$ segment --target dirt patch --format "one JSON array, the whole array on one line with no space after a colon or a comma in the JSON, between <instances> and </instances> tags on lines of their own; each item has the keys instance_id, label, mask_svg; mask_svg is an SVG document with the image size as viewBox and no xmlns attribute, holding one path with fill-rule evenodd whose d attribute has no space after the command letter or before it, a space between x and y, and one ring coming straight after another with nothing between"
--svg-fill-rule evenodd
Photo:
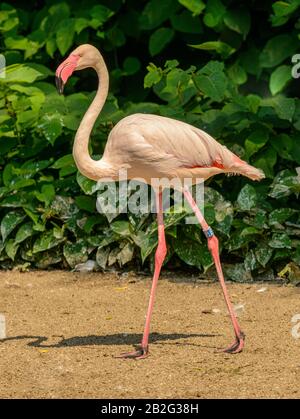
<instances>
[{"instance_id":1,"label":"dirt patch","mask_svg":"<svg viewBox=\"0 0 300 419\"><path fill-rule=\"evenodd\" d=\"M272 285L244 285L228 284L233 301L237 305L241 324L247 336L245 349L242 354L232 355L214 352L216 348L228 346L233 341L230 323L218 284L202 284L190 282L173 282L165 278L160 281L153 318L150 356L144 360L115 359L114 355L132 349L132 345L140 342L151 283L151 279L132 275L119 277L114 274L85 274L62 272L38 272L25 273L0 272L0 313L5 315L7 326L7 339L0 342L0 397L5 398L80 398L84 397L101 398L196 398L245 397L300 398L300 340L292 337L292 317L300 311L300 292L298 288Z\"/></svg>"}]
</instances>

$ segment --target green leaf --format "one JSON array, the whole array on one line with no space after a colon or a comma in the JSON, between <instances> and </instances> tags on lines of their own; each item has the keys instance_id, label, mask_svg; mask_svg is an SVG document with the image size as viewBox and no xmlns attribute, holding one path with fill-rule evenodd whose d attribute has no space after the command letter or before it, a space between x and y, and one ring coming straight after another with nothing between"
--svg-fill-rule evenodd
<instances>
[{"instance_id":1,"label":"green leaf","mask_svg":"<svg viewBox=\"0 0 300 419\"><path fill-rule=\"evenodd\" d=\"M41 74L40 72L30 67L24 65L18 64L17 64L6 67L6 72L5 79L0 79L0 83L33 83Z\"/></svg>"},{"instance_id":2,"label":"green leaf","mask_svg":"<svg viewBox=\"0 0 300 419\"><path fill-rule=\"evenodd\" d=\"M247 74L243 68L243 67L238 64L238 62L237 62L228 68L228 74L230 78L231 78L233 82L240 85L244 84L247 80Z\"/></svg>"},{"instance_id":3,"label":"green leaf","mask_svg":"<svg viewBox=\"0 0 300 419\"><path fill-rule=\"evenodd\" d=\"M215 222L216 228L219 231L228 236L230 231L233 219L233 207L231 202L225 200L223 196L219 193L213 189L209 187L205 187L204 195L205 203L205 217L208 223L212 223Z\"/></svg>"},{"instance_id":4,"label":"green leaf","mask_svg":"<svg viewBox=\"0 0 300 419\"><path fill-rule=\"evenodd\" d=\"M194 77L195 86L207 96L213 100L219 102L221 102L224 98L228 82L228 81L223 71L224 66L222 63L215 61L210 61L207 65L202 68Z\"/></svg>"},{"instance_id":5,"label":"green leaf","mask_svg":"<svg viewBox=\"0 0 300 419\"><path fill-rule=\"evenodd\" d=\"M272 38L268 41L260 55L260 63L262 67L271 68L275 67L280 64L286 59L290 57L297 51L298 47L298 42L296 38L290 35L286 34L281 34Z\"/></svg>"},{"instance_id":6,"label":"green leaf","mask_svg":"<svg viewBox=\"0 0 300 419\"><path fill-rule=\"evenodd\" d=\"M75 32L75 23L74 19L72 19L68 18L61 21L57 29L56 34L56 43L61 54L63 57L72 45Z\"/></svg>"},{"instance_id":7,"label":"green leaf","mask_svg":"<svg viewBox=\"0 0 300 419\"><path fill-rule=\"evenodd\" d=\"M148 72L148 73L145 77L144 82L144 86L145 88L149 88L158 83L159 83L162 78L163 75L160 69L155 66L155 65L151 63L147 68Z\"/></svg>"},{"instance_id":8,"label":"green leaf","mask_svg":"<svg viewBox=\"0 0 300 419\"><path fill-rule=\"evenodd\" d=\"M38 88L31 86L19 84L10 84L10 89L13 90L23 93L29 96L31 104L32 110L37 111L39 111L41 107L45 100L45 96L43 92ZM18 115L18 120L20 120L20 115Z\"/></svg>"},{"instance_id":9,"label":"green leaf","mask_svg":"<svg viewBox=\"0 0 300 419\"><path fill-rule=\"evenodd\" d=\"M279 208L281 209L276 209L272 211L269 215L269 224L271 225L275 225L279 223L279 224L285 221L293 215L294 215L295 212L296 211L291 208Z\"/></svg>"},{"instance_id":10,"label":"green leaf","mask_svg":"<svg viewBox=\"0 0 300 419\"><path fill-rule=\"evenodd\" d=\"M245 141L245 159L247 160L254 154L262 148L267 142L269 138L269 132L268 130L263 128L259 128L254 131Z\"/></svg>"},{"instance_id":11,"label":"green leaf","mask_svg":"<svg viewBox=\"0 0 300 419\"><path fill-rule=\"evenodd\" d=\"M106 35L111 44L115 47L119 47L123 46L126 42L126 38L122 30L117 26L114 26L108 30Z\"/></svg>"},{"instance_id":12,"label":"green leaf","mask_svg":"<svg viewBox=\"0 0 300 419\"><path fill-rule=\"evenodd\" d=\"M276 250L274 256L273 255L273 259L274 263L276 261L289 260L290 262L291 258L291 250L287 248L281 248ZM280 276L279 274L278 272L278 276Z\"/></svg>"},{"instance_id":13,"label":"green leaf","mask_svg":"<svg viewBox=\"0 0 300 419\"><path fill-rule=\"evenodd\" d=\"M3 182L5 186L9 187L15 176L13 172L14 172L14 165L13 167L12 163L8 163L4 168L2 176Z\"/></svg>"},{"instance_id":14,"label":"green leaf","mask_svg":"<svg viewBox=\"0 0 300 419\"><path fill-rule=\"evenodd\" d=\"M182 103L186 101L190 99L190 95L194 94L195 90L193 87L188 89L187 87L190 81L190 76L184 71L180 69L174 68L167 75L165 82L165 86L160 92L160 97L170 102L173 100L177 101L179 95Z\"/></svg>"},{"instance_id":15,"label":"green leaf","mask_svg":"<svg viewBox=\"0 0 300 419\"><path fill-rule=\"evenodd\" d=\"M29 186L35 185L37 183L32 179L19 179L21 180L13 181L10 186L10 190L17 191L17 190L25 188Z\"/></svg>"},{"instance_id":16,"label":"green leaf","mask_svg":"<svg viewBox=\"0 0 300 419\"><path fill-rule=\"evenodd\" d=\"M8 49L15 49L24 50L25 52L25 59L29 58L37 52L41 46L41 44L31 39L16 35L12 36L14 37L9 37L5 38L5 44Z\"/></svg>"},{"instance_id":17,"label":"green leaf","mask_svg":"<svg viewBox=\"0 0 300 419\"><path fill-rule=\"evenodd\" d=\"M269 262L271 258L273 253L273 249L272 249L266 244L260 244L255 252L255 255L258 262L264 267L266 267L267 263Z\"/></svg>"},{"instance_id":18,"label":"green leaf","mask_svg":"<svg viewBox=\"0 0 300 419\"><path fill-rule=\"evenodd\" d=\"M77 174L77 181L80 187L83 191L85 194L90 195L97 191L97 182L93 181L94 180L89 179L83 175L78 171Z\"/></svg>"},{"instance_id":19,"label":"green leaf","mask_svg":"<svg viewBox=\"0 0 300 419\"><path fill-rule=\"evenodd\" d=\"M13 8L9 9L6 7L9 5L4 3L6 10L3 9L5 8L1 8L0 15L0 31L3 32L9 32L19 24L19 20L16 9Z\"/></svg>"},{"instance_id":20,"label":"green leaf","mask_svg":"<svg viewBox=\"0 0 300 419\"><path fill-rule=\"evenodd\" d=\"M168 20L170 16L170 12L176 12L177 8L178 8L179 4L174 4L174 0L164 0L163 2L160 0L149 0L146 5L139 19L140 25L141 30L152 30L160 26L164 21Z\"/></svg>"},{"instance_id":21,"label":"green leaf","mask_svg":"<svg viewBox=\"0 0 300 419\"><path fill-rule=\"evenodd\" d=\"M120 251L120 249L121 248L117 247L113 249L112 249L109 254L108 259L108 266L111 266L115 264L118 260L118 255Z\"/></svg>"},{"instance_id":22,"label":"green leaf","mask_svg":"<svg viewBox=\"0 0 300 419\"><path fill-rule=\"evenodd\" d=\"M47 185L43 185L41 189L41 192L35 191L35 195L38 200L45 203L46 206L49 206L52 201L54 200L55 196L55 190L53 185L51 184L45 184Z\"/></svg>"},{"instance_id":23,"label":"green leaf","mask_svg":"<svg viewBox=\"0 0 300 419\"><path fill-rule=\"evenodd\" d=\"M295 100L291 98L279 97L277 97L273 100L275 100L274 104L275 110L279 117L279 118L284 119L291 121L295 112Z\"/></svg>"},{"instance_id":24,"label":"green leaf","mask_svg":"<svg viewBox=\"0 0 300 419\"><path fill-rule=\"evenodd\" d=\"M244 40L247 36L250 29L251 23L251 18L250 14L248 10L244 8L236 8L238 9L233 9L227 12L224 17L224 21L227 26L232 30L242 35Z\"/></svg>"},{"instance_id":25,"label":"green leaf","mask_svg":"<svg viewBox=\"0 0 300 419\"><path fill-rule=\"evenodd\" d=\"M292 78L291 73L291 69L290 67L286 65L282 65L275 69L272 73L270 78L269 87L272 94L273 95L275 95L283 90L286 85Z\"/></svg>"},{"instance_id":26,"label":"green leaf","mask_svg":"<svg viewBox=\"0 0 300 419\"><path fill-rule=\"evenodd\" d=\"M277 174L271 187L271 191L269 194L272 198L279 199L291 195L292 193L299 194L300 188L299 175L295 176L292 171L288 170L283 170Z\"/></svg>"},{"instance_id":27,"label":"green leaf","mask_svg":"<svg viewBox=\"0 0 300 419\"><path fill-rule=\"evenodd\" d=\"M241 264L237 264L226 267L225 271L231 280L238 282L244 282L251 281L252 279L251 272L246 270L244 264L240 263Z\"/></svg>"},{"instance_id":28,"label":"green leaf","mask_svg":"<svg viewBox=\"0 0 300 419\"><path fill-rule=\"evenodd\" d=\"M0 207L15 208L24 207L24 210L28 202L24 194L13 194L7 196L3 199L1 201ZM9 192L10 190L6 188L5 187L5 192ZM1 187L0 189L1 191Z\"/></svg>"},{"instance_id":29,"label":"green leaf","mask_svg":"<svg viewBox=\"0 0 300 419\"><path fill-rule=\"evenodd\" d=\"M262 209L258 208L259 209L256 209L254 215L252 212L251 215L243 218L243 221L247 224L255 227L258 229L262 229L267 228L266 219L266 211Z\"/></svg>"},{"instance_id":30,"label":"green leaf","mask_svg":"<svg viewBox=\"0 0 300 419\"><path fill-rule=\"evenodd\" d=\"M92 27L92 24L89 20L85 18L80 17L75 19L74 28L74 29L77 34L79 34L86 28L90 26L90 23Z\"/></svg>"},{"instance_id":31,"label":"green leaf","mask_svg":"<svg viewBox=\"0 0 300 419\"><path fill-rule=\"evenodd\" d=\"M295 159L297 162L297 152L295 153L294 147L295 143L293 139L293 138L288 135L283 133L284 134L275 135L271 137L270 142L271 143L273 148L277 151L278 155L280 155L282 159L293 160ZM300 154L299 157L300 159Z\"/></svg>"},{"instance_id":32,"label":"green leaf","mask_svg":"<svg viewBox=\"0 0 300 419\"><path fill-rule=\"evenodd\" d=\"M11 211L8 213L2 218L1 223L0 229L3 242L4 242L9 235L14 229L14 228L24 220L25 216L26 215L22 212L18 211Z\"/></svg>"},{"instance_id":33,"label":"green leaf","mask_svg":"<svg viewBox=\"0 0 300 419\"><path fill-rule=\"evenodd\" d=\"M203 31L201 23L197 17L193 16L192 16L190 12L186 10L183 11L183 12L177 15L171 15L171 20L172 26L176 31L185 33L198 34L202 33Z\"/></svg>"},{"instance_id":34,"label":"green leaf","mask_svg":"<svg viewBox=\"0 0 300 419\"><path fill-rule=\"evenodd\" d=\"M105 233L107 234L107 236L103 238L102 236L99 240L99 237L92 237L88 238L88 242L92 245L94 246L98 246L98 248L102 248L107 246L118 241L120 238L120 236L110 231Z\"/></svg>"},{"instance_id":35,"label":"green leaf","mask_svg":"<svg viewBox=\"0 0 300 419\"><path fill-rule=\"evenodd\" d=\"M42 269L44 270L62 261L61 252L57 250L59 249L55 249L53 250L47 251L37 254L34 259L35 260L35 264L38 269Z\"/></svg>"},{"instance_id":36,"label":"green leaf","mask_svg":"<svg viewBox=\"0 0 300 419\"><path fill-rule=\"evenodd\" d=\"M14 239L9 239L6 244L5 246L5 250L9 258L13 260L15 259L15 256L19 247L19 244L15 243Z\"/></svg>"},{"instance_id":37,"label":"green leaf","mask_svg":"<svg viewBox=\"0 0 300 419\"><path fill-rule=\"evenodd\" d=\"M253 226L249 226L244 228L240 231L240 237L252 236L256 234L260 234L260 230Z\"/></svg>"},{"instance_id":38,"label":"green leaf","mask_svg":"<svg viewBox=\"0 0 300 419\"><path fill-rule=\"evenodd\" d=\"M103 220L101 216L99 215L95 215L93 216L89 216L86 221L83 227L84 230L88 235L91 234L92 231L94 227L98 224L102 224L103 222Z\"/></svg>"},{"instance_id":39,"label":"green leaf","mask_svg":"<svg viewBox=\"0 0 300 419\"><path fill-rule=\"evenodd\" d=\"M257 153L257 157L255 159L253 163L254 166L263 170L264 174L268 177L272 178L274 174L273 173L273 169L276 163L277 159L277 154L275 150L271 147L270 147L265 150L263 150Z\"/></svg>"},{"instance_id":40,"label":"green leaf","mask_svg":"<svg viewBox=\"0 0 300 419\"><path fill-rule=\"evenodd\" d=\"M257 95L253 95L251 94L246 97L246 101L248 106L249 111L256 114L259 108L261 103L261 98Z\"/></svg>"},{"instance_id":41,"label":"green leaf","mask_svg":"<svg viewBox=\"0 0 300 419\"><path fill-rule=\"evenodd\" d=\"M45 137L48 142L53 145L55 141L62 133L62 129L63 123L61 115L60 115L56 112L55 111L52 115L48 113L43 115L39 122L37 127L39 128Z\"/></svg>"},{"instance_id":42,"label":"green leaf","mask_svg":"<svg viewBox=\"0 0 300 419\"><path fill-rule=\"evenodd\" d=\"M34 243L33 248L33 253L36 253L45 251L57 246L64 241L64 238L59 238L55 237L54 232L54 230L50 230L43 233L37 239Z\"/></svg>"},{"instance_id":43,"label":"green leaf","mask_svg":"<svg viewBox=\"0 0 300 419\"><path fill-rule=\"evenodd\" d=\"M291 244L292 244L290 237L285 233L277 233L273 234L272 238L269 242L269 246L273 248L278 248L276 249L283 248L291 248Z\"/></svg>"},{"instance_id":44,"label":"green leaf","mask_svg":"<svg viewBox=\"0 0 300 419\"><path fill-rule=\"evenodd\" d=\"M194 15L199 15L203 11L205 7L205 3L201 0L178 0L181 5L182 5L192 12L193 12Z\"/></svg>"},{"instance_id":45,"label":"green leaf","mask_svg":"<svg viewBox=\"0 0 300 419\"><path fill-rule=\"evenodd\" d=\"M59 169L75 165L74 159L72 154L68 154L64 156L55 161L53 165L49 167L56 169Z\"/></svg>"},{"instance_id":46,"label":"green leaf","mask_svg":"<svg viewBox=\"0 0 300 419\"><path fill-rule=\"evenodd\" d=\"M28 238L36 233L37 232L33 230L33 224L32 222L28 222L28 223L23 224L18 230L15 237L15 243L18 244L22 242Z\"/></svg>"},{"instance_id":47,"label":"green leaf","mask_svg":"<svg viewBox=\"0 0 300 419\"><path fill-rule=\"evenodd\" d=\"M132 260L134 255L134 246L130 243L126 243L125 245L119 253L118 252L117 259L121 267Z\"/></svg>"},{"instance_id":48,"label":"green leaf","mask_svg":"<svg viewBox=\"0 0 300 419\"><path fill-rule=\"evenodd\" d=\"M295 113L296 107L295 99L291 98L289 98L279 95L275 96L277 97L271 98L263 99L261 103L262 106L269 106L273 107L279 118L290 121L291 122Z\"/></svg>"},{"instance_id":49,"label":"green leaf","mask_svg":"<svg viewBox=\"0 0 300 419\"><path fill-rule=\"evenodd\" d=\"M110 248L108 247L104 248L100 248L97 250L96 257L96 261L99 266L103 269L105 269L108 261L108 257L110 252Z\"/></svg>"},{"instance_id":50,"label":"green leaf","mask_svg":"<svg viewBox=\"0 0 300 419\"><path fill-rule=\"evenodd\" d=\"M96 200L94 197L88 196L83 196L85 195L81 196L77 196L75 199L75 202L78 208L86 211L91 213L95 213L96 209Z\"/></svg>"},{"instance_id":51,"label":"green leaf","mask_svg":"<svg viewBox=\"0 0 300 419\"><path fill-rule=\"evenodd\" d=\"M158 242L158 239L157 234L147 235L143 232L139 232L139 239L138 244L135 239L135 241L141 249L141 253L142 263L144 263L146 259L154 250L157 246Z\"/></svg>"},{"instance_id":52,"label":"green leaf","mask_svg":"<svg viewBox=\"0 0 300 419\"><path fill-rule=\"evenodd\" d=\"M103 5L99 4L97 4L91 8L90 14L92 18L91 22L90 23L93 29L97 29L100 27L114 15L114 12L110 9Z\"/></svg>"},{"instance_id":53,"label":"green leaf","mask_svg":"<svg viewBox=\"0 0 300 419\"><path fill-rule=\"evenodd\" d=\"M140 69L141 67L141 63L139 59L135 57L130 57L130 56L126 58L123 63L124 73L125 71L126 75L133 75L137 73Z\"/></svg>"},{"instance_id":54,"label":"green leaf","mask_svg":"<svg viewBox=\"0 0 300 419\"><path fill-rule=\"evenodd\" d=\"M206 26L213 28L219 25L222 21L225 13L226 13L226 9L221 0L208 0L206 5L204 18L203 20Z\"/></svg>"},{"instance_id":55,"label":"green leaf","mask_svg":"<svg viewBox=\"0 0 300 419\"><path fill-rule=\"evenodd\" d=\"M173 29L167 28L159 28L150 36L149 43L149 51L152 57L160 53L171 41L172 40L175 33Z\"/></svg>"},{"instance_id":56,"label":"green leaf","mask_svg":"<svg viewBox=\"0 0 300 419\"><path fill-rule=\"evenodd\" d=\"M203 50L210 51L214 51L221 55L224 59L228 58L229 56L235 52L235 49L226 43L221 41L209 41L199 44L189 44L190 47Z\"/></svg>"},{"instance_id":57,"label":"green leaf","mask_svg":"<svg viewBox=\"0 0 300 419\"><path fill-rule=\"evenodd\" d=\"M125 221L116 221L110 225L110 227L112 230L112 231L121 236L130 236L132 233L131 226L129 222Z\"/></svg>"},{"instance_id":58,"label":"green leaf","mask_svg":"<svg viewBox=\"0 0 300 419\"><path fill-rule=\"evenodd\" d=\"M175 240L173 246L176 253L182 261L191 266L195 266L201 269L202 265L201 261L202 255L204 249L203 245L190 240L183 236L180 240Z\"/></svg>"},{"instance_id":59,"label":"green leaf","mask_svg":"<svg viewBox=\"0 0 300 419\"><path fill-rule=\"evenodd\" d=\"M74 201L71 197L67 196L55 195L55 197L52 202L51 205L51 209L55 214L57 216L61 219L64 220L68 220L78 213L78 209L74 203Z\"/></svg>"},{"instance_id":60,"label":"green leaf","mask_svg":"<svg viewBox=\"0 0 300 419\"><path fill-rule=\"evenodd\" d=\"M68 264L71 268L74 268L77 264L86 262L88 258L87 247L84 241L83 240L79 240L79 241L75 243L71 243L69 242L64 245L63 250L63 254Z\"/></svg>"},{"instance_id":61,"label":"green leaf","mask_svg":"<svg viewBox=\"0 0 300 419\"><path fill-rule=\"evenodd\" d=\"M200 257L202 268L203 268L203 272L206 273L209 268L214 265L214 263L213 259L209 250L205 245L204 247L200 246L202 247L201 258Z\"/></svg>"},{"instance_id":62,"label":"green leaf","mask_svg":"<svg viewBox=\"0 0 300 419\"><path fill-rule=\"evenodd\" d=\"M46 44L46 51L48 55L49 55L52 59L57 48L56 42L54 38L49 38L51 39L47 39Z\"/></svg>"},{"instance_id":63,"label":"green leaf","mask_svg":"<svg viewBox=\"0 0 300 419\"><path fill-rule=\"evenodd\" d=\"M237 204L238 208L242 211L248 211L252 208L256 206L257 202L257 196L255 188L252 185L246 184L241 190L238 196L237 200Z\"/></svg>"},{"instance_id":64,"label":"green leaf","mask_svg":"<svg viewBox=\"0 0 300 419\"><path fill-rule=\"evenodd\" d=\"M253 46L248 49L240 54L239 58L242 66L246 72L257 77L259 77L260 73L261 73L262 69L260 65L259 58L260 50Z\"/></svg>"},{"instance_id":65,"label":"green leaf","mask_svg":"<svg viewBox=\"0 0 300 419\"><path fill-rule=\"evenodd\" d=\"M252 271L257 268L257 263L255 254L253 250L250 250L247 254L244 261L244 266L247 272L248 271Z\"/></svg>"},{"instance_id":66,"label":"green leaf","mask_svg":"<svg viewBox=\"0 0 300 419\"><path fill-rule=\"evenodd\" d=\"M55 4L49 8L49 14L53 16L59 21L68 17L69 17L70 13L70 6L65 2L60 2L57 4Z\"/></svg>"},{"instance_id":67,"label":"green leaf","mask_svg":"<svg viewBox=\"0 0 300 419\"><path fill-rule=\"evenodd\" d=\"M272 24L274 26L280 26L286 23L289 19L290 15L296 11L299 8L300 4L299 0L289 0L288 2L286 1L275 1L272 5L272 9L273 7L274 14L271 18Z\"/></svg>"},{"instance_id":68,"label":"green leaf","mask_svg":"<svg viewBox=\"0 0 300 419\"><path fill-rule=\"evenodd\" d=\"M33 227L35 231L44 231L46 226L38 221L40 220L38 214L35 213L27 208L24 207L24 210L29 217L31 218L34 223L34 225Z\"/></svg>"},{"instance_id":69,"label":"green leaf","mask_svg":"<svg viewBox=\"0 0 300 419\"><path fill-rule=\"evenodd\" d=\"M62 116L62 120L64 127L70 130L75 131L78 129L80 122L79 118L74 114L68 113L70 114L64 115Z\"/></svg>"}]
</instances>

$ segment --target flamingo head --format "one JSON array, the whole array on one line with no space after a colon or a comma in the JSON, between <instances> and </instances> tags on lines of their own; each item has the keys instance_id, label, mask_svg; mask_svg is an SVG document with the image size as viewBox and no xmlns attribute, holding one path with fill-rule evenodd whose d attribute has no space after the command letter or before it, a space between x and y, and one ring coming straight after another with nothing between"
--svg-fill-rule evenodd
<instances>
[{"instance_id":1,"label":"flamingo head","mask_svg":"<svg viewBox=\"0 0 300 419\"><path fill-rule=\"evenodd\" d=\"M90 67L95 67L101 56L98 50L93 46L88 44L84 44L76 48L59 66L56 71L56 86L59 93L62 94L65 85L68 79L72 74L76 70L81 70Z\"/></svg>"}]
</instances>

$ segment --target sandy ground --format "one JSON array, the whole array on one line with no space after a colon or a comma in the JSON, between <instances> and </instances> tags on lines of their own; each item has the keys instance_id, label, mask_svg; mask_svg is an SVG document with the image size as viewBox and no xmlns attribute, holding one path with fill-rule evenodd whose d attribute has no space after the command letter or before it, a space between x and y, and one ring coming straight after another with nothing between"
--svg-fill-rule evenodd
<instances>
[{"instance_id":1,"label":"sandy ground","mask_svg":"<svg viewBox=\"0 0 300 419\"><path fill-rule=\"evenodd\" d=\"M185 279L174 281L167 277L160 280L153 318L150 356L144 360L115 359L114 355L132 349L132 345L140 342L148 299L151 278L126 275L119 277L115 274L84 274L55 271L51 272L0 272L0 313L5 315L7 328L7 339L0 341L0 397L5 398L185 398L300 398L300 339L293 338L291 331L294 325L296 333L300 331L291 321L293 316L300 313L300 288L266 284L228 284L234 304L238 306L239 318L247 338L243 354L233 355L215 352L216 348L228 346L232 341L232 331L218 284L203 284Z\"/></svg>"}]
</instances>

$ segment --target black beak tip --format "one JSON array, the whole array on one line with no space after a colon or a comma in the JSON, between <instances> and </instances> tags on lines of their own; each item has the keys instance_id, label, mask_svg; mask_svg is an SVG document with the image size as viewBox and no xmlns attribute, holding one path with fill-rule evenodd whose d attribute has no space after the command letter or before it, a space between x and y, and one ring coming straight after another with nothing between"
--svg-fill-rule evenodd
<instances>
[{"instance_id":1,"label":"black beak tip","mask_svg":"<svg viewBox=\"0 0 300 419\"><path fill-rule=\"evenodd\" d=\"M57 76L56 76L55 80L57 91L58 89L59 94L63 94L64 87L64 83L61 77Z\"/></svg>"}]
</instances>

